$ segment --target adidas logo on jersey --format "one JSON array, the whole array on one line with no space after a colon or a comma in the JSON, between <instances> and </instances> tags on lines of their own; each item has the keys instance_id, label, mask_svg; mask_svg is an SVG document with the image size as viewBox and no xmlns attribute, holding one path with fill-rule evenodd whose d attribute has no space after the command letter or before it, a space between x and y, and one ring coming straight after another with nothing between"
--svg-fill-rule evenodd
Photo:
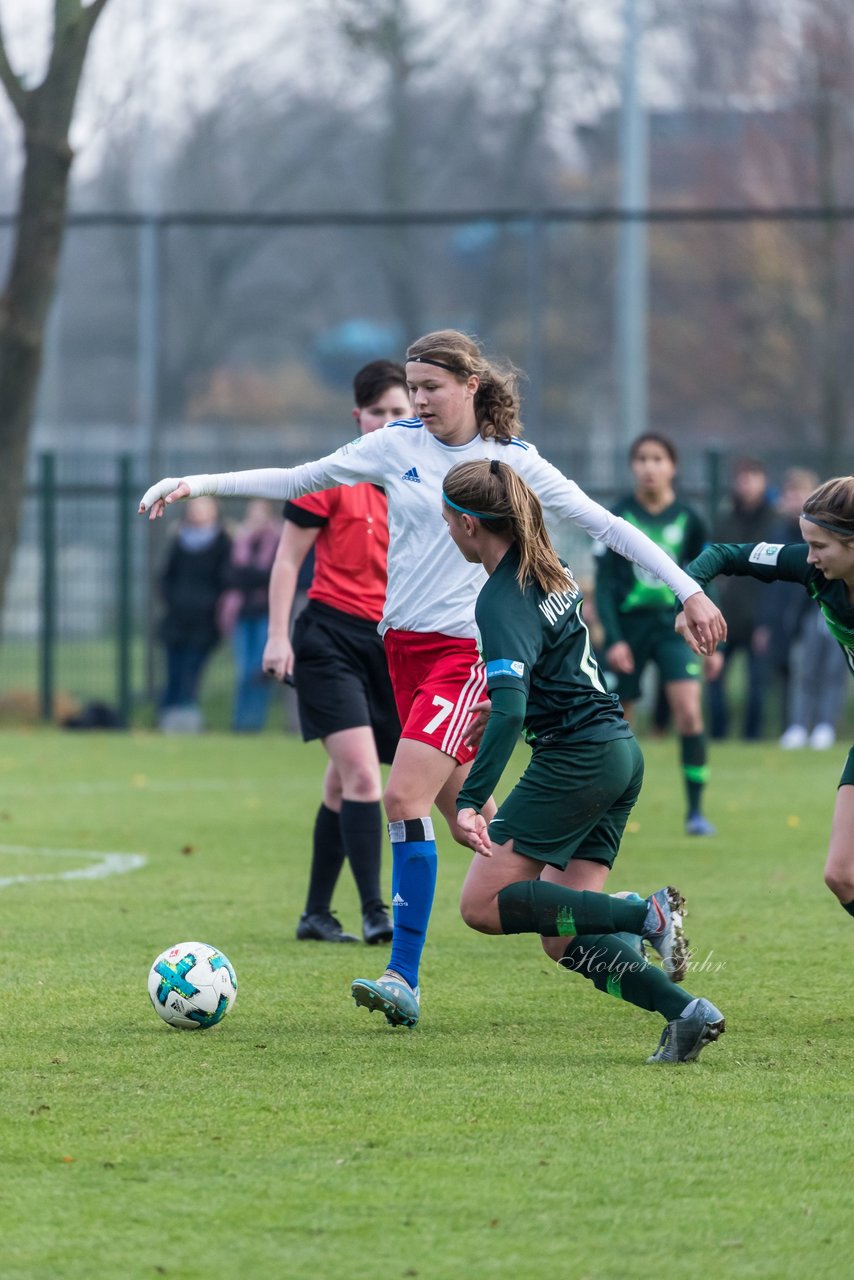
<instances>
[{"instance_id":1,"label":"adidas logo on jersey","mask_svg":"<svg viewBox=\"0 0 854 1280\"><path fill-rule=\"evenodd\" d=\"M417 483L421 483L421 479L415 467L412 467L400 477L405 480Z\"/></svg>"},{"instance_id":2,"label":"adidas logo on jersey","mask_svg":"<svg viewBox=\"0 0 854 1280\"><path fill-rule=\"evenodd\" d=\"M395 893L392 899L392 906L395 907L408 906L408 902L403 899L399 893Z\"/></svg>"}]
</instances>

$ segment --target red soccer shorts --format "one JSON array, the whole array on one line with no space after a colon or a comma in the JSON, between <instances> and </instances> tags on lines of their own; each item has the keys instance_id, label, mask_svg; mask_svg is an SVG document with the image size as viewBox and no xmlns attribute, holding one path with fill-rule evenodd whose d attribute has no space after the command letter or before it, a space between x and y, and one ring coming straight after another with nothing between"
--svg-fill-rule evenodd
<instances>
[{"instance_id":1,"label":"red soccer shorts","mask_svg":"<svg viewBox=\"0 0 854 1280\"><path fill-rule=\"evenodd\" d=\"M457 638L435 633L423 633L388 630L384 637L386 656L402 729L401 737L425 742L463 764L472 760L477 751L465 745L463 738L471 718L471 707L486 697L486 672L473 639Z\"/></svg>"}]
</instances>

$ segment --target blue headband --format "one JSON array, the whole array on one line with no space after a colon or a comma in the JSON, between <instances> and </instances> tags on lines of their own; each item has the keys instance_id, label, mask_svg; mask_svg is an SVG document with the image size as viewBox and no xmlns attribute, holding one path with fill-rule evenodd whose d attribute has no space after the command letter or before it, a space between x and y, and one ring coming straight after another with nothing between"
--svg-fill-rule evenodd
<instances>
[{"instance_id":1,"label":"blue headband","mask_svg":"<svg viewBox=\"0 0 854 1280\"><path fill-rule=\"evenodd\" d=\"M490 514L468 509L461 506L452 501L443 490L443 499L446 504L458 512L480 520L493 521L504 519L506 517L492 513Z\"/></svg>"},{"instance_id":2,"label":"blue headband","mask_svg":"<svg viewBox=\"0 0 854 1280\"><path fill-rule=\"evenodd\" d=\"M815 524L837 536L843 539L850 539L854 538L854 529L844 529L839 526L815 517L815 516L802 512L799 518Z\"/></svg>"}]
</instances>

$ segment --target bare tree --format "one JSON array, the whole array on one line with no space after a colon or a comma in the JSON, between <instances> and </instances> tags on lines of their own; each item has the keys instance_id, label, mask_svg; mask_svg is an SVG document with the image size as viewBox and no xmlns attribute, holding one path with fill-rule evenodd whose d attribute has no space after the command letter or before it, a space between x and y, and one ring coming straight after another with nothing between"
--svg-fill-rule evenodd
<instances>
[{"instance_id":1,"label":"bare tree","mask_svg":"<svg viewBox=\"0 0 854 1280\"><path fill-rule=\"evenodd\" d=\"M52 47L42 82L29 89L10 63L3 35L0 30L0 78L23 133L24 162L17 211L17 223L7 280L0 298L0 537L0 608L14 548L24 484L26 458L42 357L44 329L54 291L66 217L68 184L73 155L68 136L84 62L94 25L109 0L54 0Z\"/></svg>"}]
</instances>

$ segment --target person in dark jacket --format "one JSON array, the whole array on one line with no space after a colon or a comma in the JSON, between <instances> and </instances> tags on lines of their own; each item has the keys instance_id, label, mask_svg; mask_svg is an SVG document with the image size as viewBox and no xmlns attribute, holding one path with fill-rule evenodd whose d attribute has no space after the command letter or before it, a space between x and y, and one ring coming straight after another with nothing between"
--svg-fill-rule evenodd
<instances>
[{"instance_id":1,"label":"person in dark jacket","mask_svg":"<svg viewBox=\"0 0 854 1280\"><path fill-rule=\"evenodd\" d=\"M237 732L258 732L264 728L267 718L272 687L263 672L262 660L267 637L269 613L268 587L281 531L281 522L276 516L270 503L262 499L253 499L247 505L242 522L234 532L227 579L229 589L220 600L219 619L223 634L230 635L235 659L235 689L231 728Z\"/></svg>"},{"instance_id":2,"label":"person in dark jacket","mask_svg":"<svg viewBox=\"0 0 854 1280\"><path fill-rule=\"evenodd\" d=\"M217 607L226 583L231 550L231 539L220 522L216 500L206 499L187 508L184 520L168 551L159 584L165 608L158 632L166 653L167 679L160 705L160 727L166 731L197 731L204 727L198 703L200 681L207 662L220 638Z\"/></svg>"},{"instance_id":3,"label":"person in dark jacket","mask_svg":"<svg viewBox=\"0 0 854 1280\"><path fill-rule=\"evenodd\" d=\"M719 603L728 627L723 666L718 676L708 681L710 736L716 740L726 738L729 726L729 710L726 697L726 679L733 658L740 650L745 654L747 673L742 739L752 741L761 738L769 662L767 629L762 626L761 606L749 582L742 578L727 578L720 586ZM715 541L729 543L756 543L767 538L779 518L768 492L767 474L762 462L744 457L735 464L730 501L719 517L714 534Z\"/></svg>"}]
</instances>

